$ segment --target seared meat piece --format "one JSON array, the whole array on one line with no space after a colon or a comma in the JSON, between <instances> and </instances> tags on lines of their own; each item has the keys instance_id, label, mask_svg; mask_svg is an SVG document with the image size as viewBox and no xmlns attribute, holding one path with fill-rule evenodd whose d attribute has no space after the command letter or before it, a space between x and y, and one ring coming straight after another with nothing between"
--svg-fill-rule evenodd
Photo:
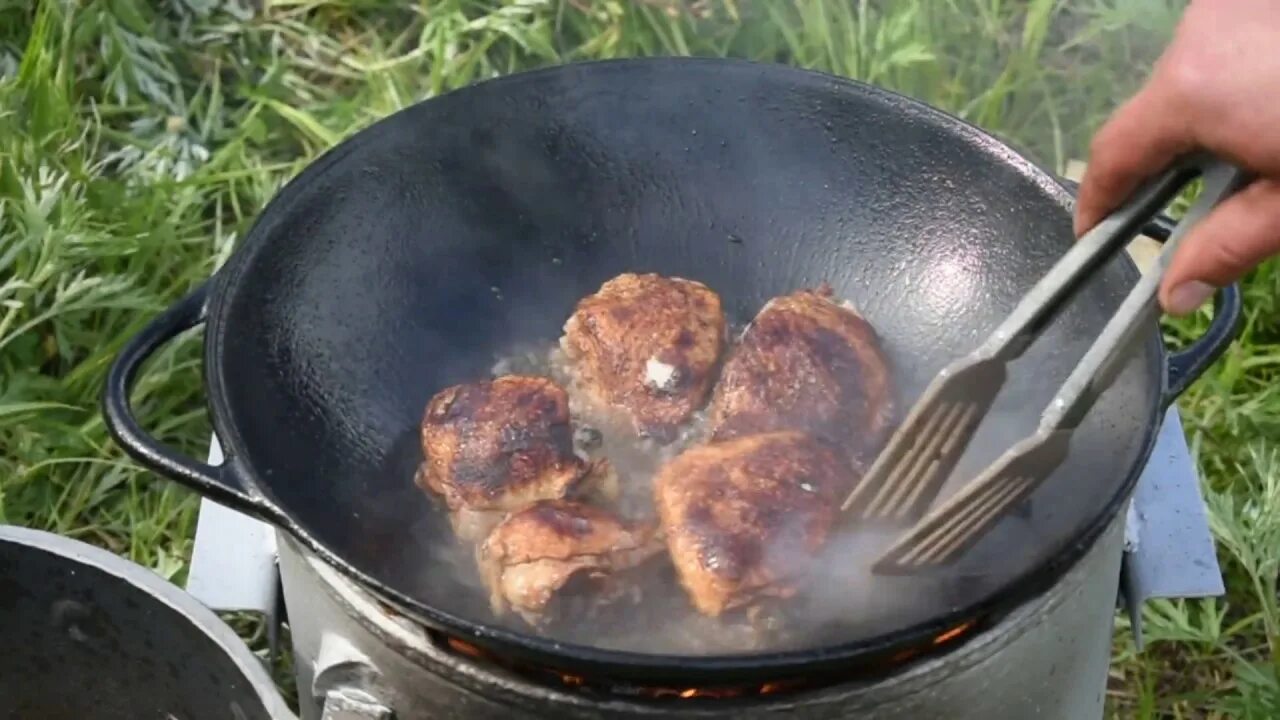
<instances>
[{"instance_id":1,"label":"seared meat piece","mask_svg":"<svg viewBox=\"0 0 1280 720\"><path fill-rule=\"evenodd\" d=\"M581 486L585 478L605 468L594 466L575 454L567 393L550 379L528 376L504 376L492 380L452 386L436 394L429 403L420 429L425 462L416 480L422 488L440 494L451 511L455 532L464 539L479 540L507 513L541 499L563 498Z\"/></svg>"},{"instance_id":2,"label":"seared meat piece","mask_svg":"<svg viewBox=\"0 0 1280 720\"><path fill-rule=\"evenodd\" d=\"M606 411L619 411L639 433L667 442L674 436L678 426L705 403L725 340L725 321L718 295L701 283L656 275L625 273L606 282L598 292L581 300L565 325L561 343L582 389L593 404Z\"/></svg>"},{"instance_id":3,"label":"seared meat piece","mask_svg":"<svg viewBox=\"0 0 1280 720\"><path fill-rule=\"evenodd\" d=\"M800 432L780 432L748 436L691 448L664 466L655 480L655 498L662 529L680 581L700 612L715 617L728 610L752 606L765 597L790 598L797 590L813 556L824 544L838 512L838 504L855 480L847 461L829 446Z\"/></svg>"},{"instance_id":4,"label":"seared meat piece","mask_svg":"<svg viewBox=\"0 0 1280 720\"><path fill-rule=\"evenodd\" d=\"M608 511L574 501L550 500L541 501L510 515L495 527L478 551L478 560L482 577L490 591L492 608L499 614L512 609L533 625L543 624L551 601L573 579L586 581L589 591L583 598L594 608L619 599L630 586L617 573L633 568L660 553L663 547L652 525L628 525Z\"/></svg>"},{"instance_id":5,"label":"seared meat piece","mask_svg":"<svg viewBox=\"0 0 1280 720\"><path fill-rule=\"evenodd\" d=\"M740 344L726 362L712 402L712 439L723 440L750 434L783 430L808 432L858 458L875 449L885 433L892 407L891 377L874 329L853 310L831 300L830 289L804 290L770 300L744 332Z\"/></svg>"}]
</instances>

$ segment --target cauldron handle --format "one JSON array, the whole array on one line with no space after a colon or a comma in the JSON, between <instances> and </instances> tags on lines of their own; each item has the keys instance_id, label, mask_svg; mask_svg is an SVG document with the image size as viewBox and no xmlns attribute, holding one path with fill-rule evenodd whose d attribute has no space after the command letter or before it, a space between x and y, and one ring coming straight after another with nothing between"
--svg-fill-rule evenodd
<instances>
[{"instance_id":1,"label":"cauldron handle","mask_svg":"<svg viewBox=\"0 0 1280 720\"><path fill-rule=\"evenodd\" d=\"M142 366L158 349L181 333L205 322L209 285L208 281L150 322L126 344L109 369L103 395L103 412L108 431L124 451L143 466L219 502L271 522L279 517L275 508L245 483L238 474L236 461L229 452L222 465L214 466L182 455L165 446L143 429L134 414L129 395Z\"/></svg>"},{"instance_id":2,"label":"cauldron handle","mask_svg":"<svg viewBox=\"0 0 1280 720\"><path fill-rule=\"evenodd\" d=\"M1218 290L1214 296L1214 316L1208 328L1198 339L1186 348L1168 355L1165 376L1164 403L1166 407L1173 404L1227 349L1238 335L1243 324L1243 309L1242 292L1239 283L1233 283ZM1145 235L1161 242L1168 238L1175 224L1172 219L1162 215L1152 220L1143 231Z\"/></svg>"},{"instance_id":3,"label":"cauldron handle","mask_svg":"<svg viewBox=\"0 0 1280 720\"><path fill-rule=\"evenodd\" d=\"M1242 292L1239 283L1233 283L1217 290L1214 297L1214 316L1208 328L1198 339L1182 350L1171 352L1167 355L1162 403L1165 408L1171 405L1215 362L1220 358L1238 335L1242 327L1243 317ZM1168 239L1177 222L1162 213L1152 219L1142 230L1142 234L1162 243ZM1077 193L1079 183L1065 178L1059 178L1059 182L1067 188L1073 196Z\"/></svg>"}]
</instances>

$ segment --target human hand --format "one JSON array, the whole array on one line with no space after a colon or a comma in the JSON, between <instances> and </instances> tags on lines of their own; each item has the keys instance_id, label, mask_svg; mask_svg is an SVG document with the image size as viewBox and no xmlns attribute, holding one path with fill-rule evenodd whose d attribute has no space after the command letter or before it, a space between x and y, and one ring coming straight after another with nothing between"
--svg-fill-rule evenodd
<instances>
[{"instance_id":1,"label":"human hand","mask_svg":"<svg viewBox=\"0 0 1280 720\"><path fill-rule=\"evenodd\" d=\"M1258 179L1218 206L1190 231L1174 257L1162 282L1159 299L1166 312L1177 315L1191 313L1211 297L1215 288L1232 283L1266 259L1280 253L1280 0L1192 0L1171 41L1144 87L1116 111L1096 135L1091 146L1088 166L1080 185L1074 231L1082 235L1125 199L1140 183L1161 171L1174 157L1195 150L1208 150L1254 173Z\"/></svg>"}]
</instances>

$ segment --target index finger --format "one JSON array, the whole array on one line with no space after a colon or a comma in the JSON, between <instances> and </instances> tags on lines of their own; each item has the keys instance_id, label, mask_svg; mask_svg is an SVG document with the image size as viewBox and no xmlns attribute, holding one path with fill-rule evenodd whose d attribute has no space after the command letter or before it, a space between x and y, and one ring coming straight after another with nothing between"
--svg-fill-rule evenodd
<instances>
[{"instance_id":1,"label":"index finger","mask_svg":"<svg viewBox=\"0 0 1280 720\"><path fill-rule=\"evenodd\" d=\"M1075 214L1074 230L1080 236L1127 199L1140 183L1166 168L1174 158L1195 147L1194 135L1185 114L1181 112L1174 97L1163 89L1164 85L1156 78L1120 107L1097 133L1091 146L1088 164L1080 185Z\"/></svg>"}]
</instances>

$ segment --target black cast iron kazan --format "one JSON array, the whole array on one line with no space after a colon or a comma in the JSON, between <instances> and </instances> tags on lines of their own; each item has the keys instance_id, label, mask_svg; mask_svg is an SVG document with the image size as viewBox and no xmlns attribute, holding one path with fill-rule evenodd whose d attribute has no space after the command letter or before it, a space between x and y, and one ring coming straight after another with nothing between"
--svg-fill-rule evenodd
<instances>
[{"instance_id":1,"label":"black cast iron kazan","mask_svg":"<svg viewBox=\"0 0 1280 720\"><path fill-rule=\"evenodd\" d=\"M314 162L268 205L226 268L135 336L113 366L105 396L106 417L115 436L133 457L160 473L283 528L322 558L421 622L502 656L583 674L682 686L771 681L875 665L958 624L1008 608L1047 586L1084 552L1117 513L1146 461L1164 410L1223 350L1236 332L1241 307L1234 286L1219 295L1213 326L1192 348L1167 356L1156 327L1078 433L1069 459L1032 499L1032 523L1013 519L972 551L956 571L982 579L935 616L855 633L835 627L826 646L750 655L686 656L639 654L557 642L492 622L477 590L432 564L433 548L450 541L447 521L410 481L420 456L416 428L429 397L447 385L485 376L497 356L518 342L554 340L576 301L618 273L651 271L701 280L720 294L733 320L748 320L770 297L824 281L856 305L882 335L904 407L942 365L973 346L1072 242L1069 190L998 140L927 105L852 81L776 65L705 59L643 59L562 66L484 82L414 105L358 133ZM205 322L205 369L212 421L228 460L217 468L175 454L148 436L130 414L127 395L142 362L174 334ZM974 452L986 460L1026 431L1138 275L1123 256L1105 267L1019 363L993 412L1005 422Z\"/></svg>"}]
</instances>

